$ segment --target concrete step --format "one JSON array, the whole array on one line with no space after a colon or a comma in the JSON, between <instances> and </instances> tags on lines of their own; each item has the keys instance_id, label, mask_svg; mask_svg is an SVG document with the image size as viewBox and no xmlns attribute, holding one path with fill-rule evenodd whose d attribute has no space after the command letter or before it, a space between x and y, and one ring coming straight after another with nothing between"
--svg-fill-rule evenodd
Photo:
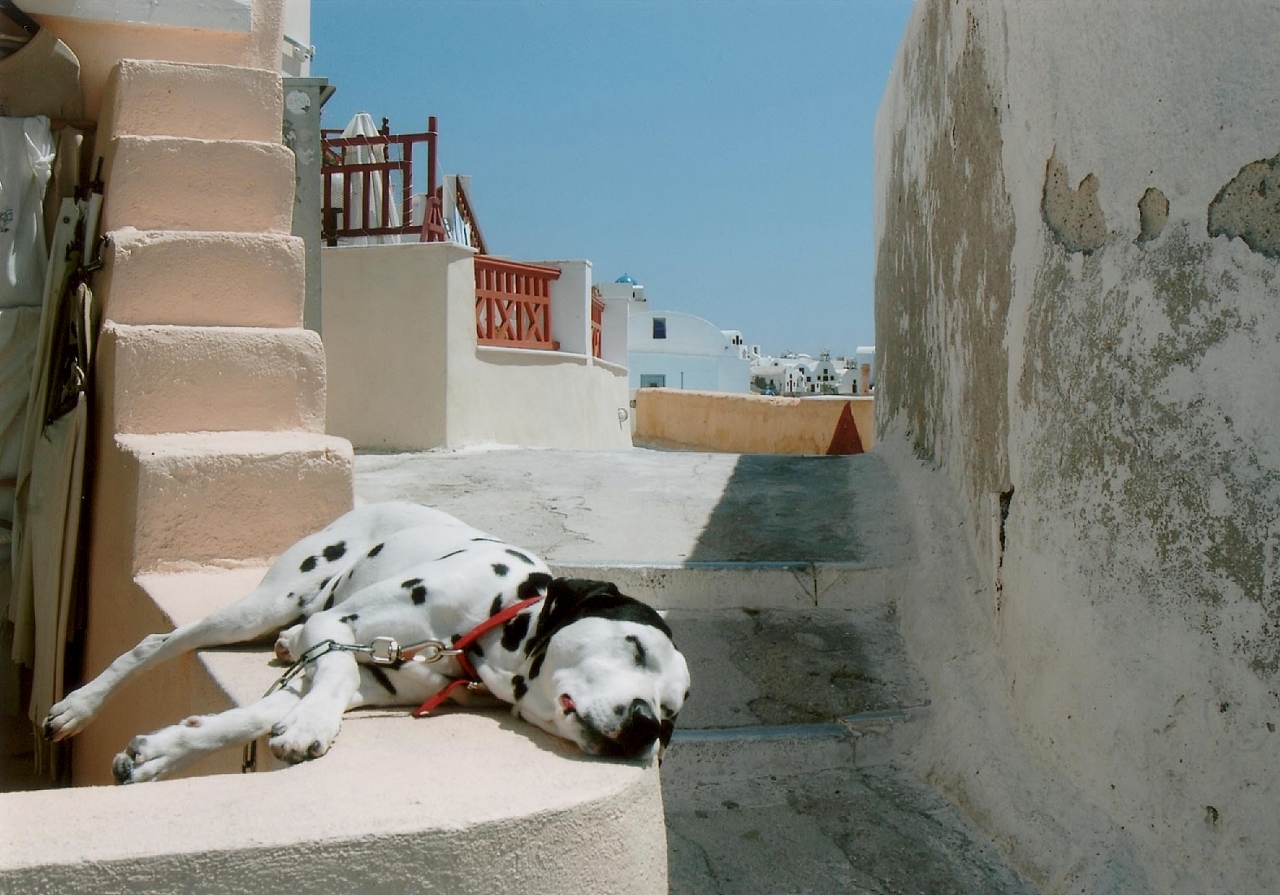
<instances>
[{"instance_id":1,"label":"concrete step","mask_svg":"<svg viewBox=\"0 0 1280 895\"><path fill-rule=\"evenodd\" d=\"M278 142L235 140L208 140L162 136L121 135L111 140L104 153L104 178L106 186L102 216L103 233L129 226L142 230L215 231L288 234L291 228L295 183L294 157L291 151Z\"/></svg>"},{"instance_id":2,"label":"concrete step","mask_svg":"<svg viewBox=\"0 0 1280 895\"><path fill-rule=\"evenodd\" d=\"M765 610L672 611L667 618L689 663L693 686L662 767L672 893L732 892L747 895L791 890L826 895L881 892L982 892L1029 895L1034 891L962 813L914 775L904 760L933 719L927 689L905 649L892 602L840 610Z\"/></svg>"},{"instance_id":3,"label":"concrete step","mask_svg":"<svg viewBox=\"0 0 1280 895\"><path fill-rule=\"evenodd\" d=\"M677 742L668 750L662 769L671 895L732 892L736 895L794 892L827 895L898 892L1033 895L1034 889L1009 865L997 847L956 808L916 778L890 764L864 765L857 760L854 741L848 738L803 736L787 737L784 731L772 740L728 742L714 746Z\"/></svg>"},{"instance_id":4,"label":"concrete step","mask_svg":"<svg viewBox=\"0 0 1280 895\"><path fill-rule=\"evenodd\" d=\"M106 87L99 126L99 139L110 139L122 134L148 136L162 135L210 140L280 141L283 110L282 85L277 72L212 64L190 64L145 60L122 60L111 72Z\"/></svg>"},{"instance_id":5,"label":"concrete step","mask_svg":"<svg viewBox=\"0 0 1280 895\"><path fill-rule=\"evenodd\" d=\"M25 823L9 831L0 859L0 891L72 891L89 894L119 891L119 879L128 878L130 892L171 892L215 876L223 890L285 891L297 885L297 867L306 862L310 892L415 891L426 881L441 891L509 891L512 878L524 893L560 893L567 878L584 891L667 895L666 830L656 764L583 759L575 748L501 712L458 709L417 720L401 709L349 713L331 751L318 761L280 769L260 743L258 773L240 774L240 748L228 748L206 758L177 779L144 785L0 794L0 816L65 816L70 826ZM209 651L169 663L127 686L76 741L77 775L105 783L113 755L135 734L259 697L283 669L271 665L269 647ZM159 622L158 631L194 619L252 589L266 569L246 568L139 576L132 591L134 615Z\"/></svg>"},{"instance_id":6,"label":"concrete step","mask_svg":"<svg viewBox=\"0 0 1280 895\"><path fill-rule=\"evenodd\" d=\"M848 609L885 604L897 597L906 581L906 567L853 562L716 562L647 563L562 560L548 563L558 576L612 581L624 592L661 609Z\"/></svg>"},{"instance_id":7,"label":"concrete step","mask_svg":"<svg viewBox=\"0 0 1280 895\"><path fill-rule=\"evenodd\" d=\"M305 252L302 238L276 233L146 231L128 227L107 233L110 241L97 295L105 318L119 323L224 326L301 327L305 290Z\"/></svg>"},{"instance_id":8,"label":"concrete step","mask_svg":"<svg viewBox=\"0 0 1280 895\"><path fill-rule=\"evenodd\" d=\"M693 682L691 697L680 716L677 735L698 731L788 725L836 725L853 730L849 718L866 720L878 714L890 724L918 713L930 704L927 689L906 651L892 603L841 610L672 610L667 617L676 641L688 661Z\"/></svg>"},{"instance_id":9,"label":"concrete step","mask_svg":"<svg viewBox=\"0 0 1280 895\"><path fill-rule=\"evenodd\" d=\"M98 348L97 382L103 422L119 434L149 434L203 431L293 431L323 434L325 426L325 374L324 353L319 334L301 329L283 329L106 324Z\"/></svg>"},{"instance_id":10,"label":"concrete step","mask_svg":"<svg viewBox=\"0 0 1280 895\"><path fill-rule=\"evenodd\" d=\"M352 453L348 441L319 434L290 432L204 432L184 434L116 435L98 460L99 502L128 510L109 527L101 523L95 533L94 556L115 566L128 557L130 575L204 565L239 565L274 557L303 536L324 526L352 507L351 475Z\"/></svg>"}]
</instances>

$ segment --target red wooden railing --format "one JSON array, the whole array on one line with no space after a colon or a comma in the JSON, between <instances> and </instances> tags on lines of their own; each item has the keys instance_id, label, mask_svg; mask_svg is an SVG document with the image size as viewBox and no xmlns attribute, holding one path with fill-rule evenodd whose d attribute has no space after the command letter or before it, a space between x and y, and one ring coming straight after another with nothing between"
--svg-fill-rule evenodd
<instances>
[{"instance_id":1,"label":"red wooden railing","mask_svg":"<svg viewBox=\"0 0 1280 895\"><path fill-rule=\"evenodd\" d=\"M557 350L560 344L551 339L551 310L550 301L551 283L561 275L559 269L509 261L485 255L478 255L474 257L476 296L476 328L478 345L489 346Z\"/></svg>"},{"instance_id":2,"label":"red wooden railing","mask_svg":"<svg viewBox=\"0 0 1280 895\"><path fill-rule=\"evenodd\" d=\"M603 316L605 304L601 297L599 288L593 284L591 291L591 348L593 357L601 358L603 347Z\"/></svg>"},{"instance_id":3,"label":"red wooden railing","mask_svg":"<svg viewBox=\"0 0 1280 895\"><path fill-rule=\"evenodd\" d=\"M378 136L343 137L340 131L322 130L323 157L321 170L323 183L322 236L329 245L336 245L339 238L402 235L415 235L423 242L444 241L446 237L441 208L441 191L437 181L437 118L431 116L426 133L393 135L384 117ZM427 175L426 206L421 224L412 224L414 148L425 146ZM346 162L346 149L370 146L383 160L364 163ZM391 210L394 206L400 209L399 223L393 220Z\"/></svg>"}]
</instances>

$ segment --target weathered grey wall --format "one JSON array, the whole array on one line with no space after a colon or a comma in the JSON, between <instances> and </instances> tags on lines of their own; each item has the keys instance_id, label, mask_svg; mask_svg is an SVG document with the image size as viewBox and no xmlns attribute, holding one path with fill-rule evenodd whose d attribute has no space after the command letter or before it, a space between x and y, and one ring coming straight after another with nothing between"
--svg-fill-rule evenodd
<instances>
[{"instance_id":1,"label":"weathered grey wall","mask_svg":"<svg viewBox=\"0 0 1280 895\"><path fill-rule=\"evenodd\" d=\"M1280 97L1280 3L1183 0L918 0L877 124L877 341L881 374L876 415L883 447L923 462L899 467L947 485L956 498L977 585L908 595L907 625L921 649L951 640L983 667L980 698L1007 717L1014 748L1089 810L1117 854L1061 861L1034 828L1037 808L994 809L987 781L957 766L977 753L937 756L932 771L1016 852L1040 884L1053 891L1088 877L1097 890L1271 891L1280 874L1280 611ZM964 606L965 623L939 636L941 606L942 594ZM948 677L935 669L934 681L945 699ZM1111 868L1082 875L1081 861Z\"/></svg>"}]
</instances>

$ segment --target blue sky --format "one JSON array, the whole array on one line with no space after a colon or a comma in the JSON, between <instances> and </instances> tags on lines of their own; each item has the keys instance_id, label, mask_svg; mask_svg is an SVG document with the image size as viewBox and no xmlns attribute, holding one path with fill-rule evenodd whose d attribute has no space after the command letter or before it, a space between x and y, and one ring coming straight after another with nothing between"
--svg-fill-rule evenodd
<instances>
[{"instance_id":1,"label":"blue sky","mask_svg":"<svg viewBox=\"0 0 1280 895\"><path fill-rule=\"evenodd\" d=\"M652 308L697 314L774 354L784 351L847 353L874 340L872 184L874 118L911 5L910 0L562 0L558 2L457 0L312 0L312 42L317 49L311 72L339 88L324 110L325 127L342 127L357 110L389 118L394 132L421 132L429 115L439 117L441 171L473 175L471 195L491 252L520 260L587 258L598 282L628 273L644 286Z\"/></svg>"}]
</instances>

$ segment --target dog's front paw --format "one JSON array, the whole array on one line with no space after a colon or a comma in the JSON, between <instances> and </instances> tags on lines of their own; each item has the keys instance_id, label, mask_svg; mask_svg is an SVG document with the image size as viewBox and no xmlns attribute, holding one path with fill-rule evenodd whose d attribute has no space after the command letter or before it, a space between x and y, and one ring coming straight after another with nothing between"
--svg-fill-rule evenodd
<instances>
[{"instance_id":1,"label":"dog's front paw","mask_svg":"<svg viewBox=\"0 0 1280 895\"><path fill-rule=\"evenodd\" d=\"M338 732L340 720L332 721L292 714L272 728L269 744L272 753L281 761L296 763L320 757L328 751Z\"/></svg>"},{"instance_id":2,"label":"dog's front paw","mask_svg":"<svg viewBox=\"0 0 1280 895\"><path fill-rule=\"evenodd\" d=\"M98 706L97 702L85 696L82 691L75 691L53 706L42 725L42 732L45 738L52 742L56 742L77 734L86 727L96 713Z\"/></svg>"}]
</instances>

